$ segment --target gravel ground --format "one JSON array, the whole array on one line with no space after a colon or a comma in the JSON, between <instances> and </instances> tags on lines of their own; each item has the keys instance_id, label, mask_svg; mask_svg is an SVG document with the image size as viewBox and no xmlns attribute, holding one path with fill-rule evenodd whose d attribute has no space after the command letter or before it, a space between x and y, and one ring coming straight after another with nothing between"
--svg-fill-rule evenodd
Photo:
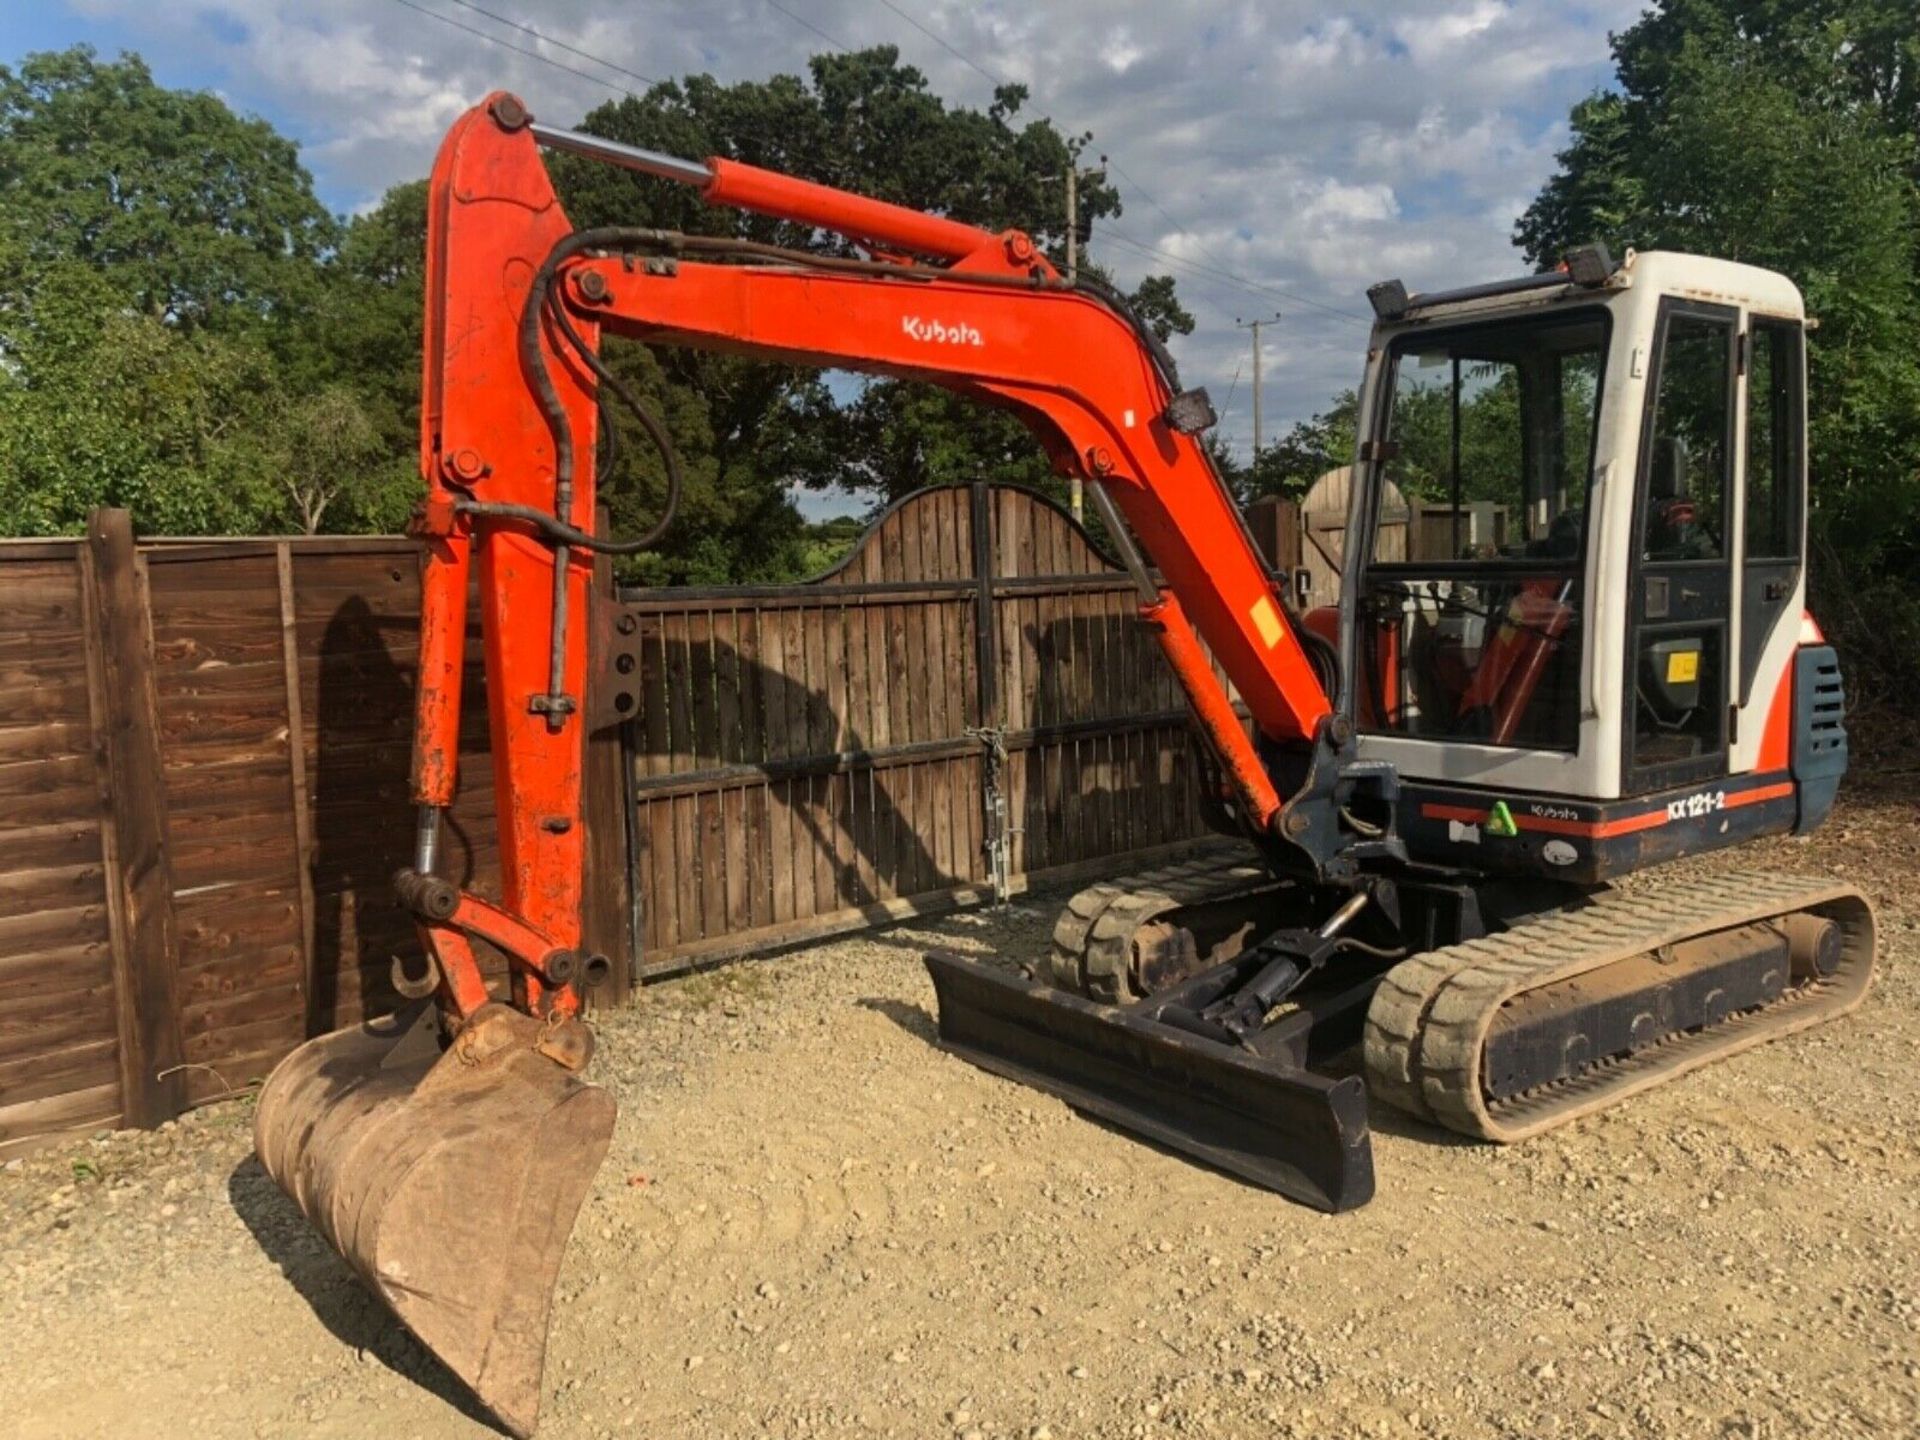
<instances>
[{"instance_id":1,"label":"gravel ground","mask_svg":"<svg viewBox=\"0 0 1920 1440\"><path fill-rule=\"evenodd\" d=\"M1920 1433L1920 1149L1911 1122L1920 1105L1916 789L1910 772L1859 790L1814 840L1769 842L1705 864L1810 870L1859 883L1881 909L1882 979L1856 1016L1708 1069L1620 1109L1511 1150L1472 1145L1375 1109L1378 1199L1350 1216L1322 1217L1138 1143L935 1051L921 950L930 943L1017 960L1042 954L1059 895L866 935L661 986L603 1026L598 1075L623 1101L614 1148L583 1211L560 1283L542 1431L545 1440L606 1436L1158 1437L1904 1436ZM250 1158L250 1101L201 1109L159 1132L100 1135L0 1170L0 1395L10 1436L452 1436L489 1434L448 1376L362 1292Z\"/></svg>"}]
</instances>

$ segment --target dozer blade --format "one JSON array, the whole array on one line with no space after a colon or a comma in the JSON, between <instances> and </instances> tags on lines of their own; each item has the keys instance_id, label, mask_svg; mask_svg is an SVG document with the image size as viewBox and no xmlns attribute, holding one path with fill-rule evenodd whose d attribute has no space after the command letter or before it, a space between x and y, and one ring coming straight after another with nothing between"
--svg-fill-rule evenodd
<instances>
[{"instance_id":1,"label":"dozer blade","mask_svg":"<svg viewBox=\"0 0 1920 1440\"><path fill-rule=\"evenodd\" d=\"M487 1006L443 1054L431 1026L374 1022L309 1040L279 1064L259 1094L255 1147L265 1169L378 1297L517 1437L531 1434L538 1411L552 1291L575 1216L609 1145L616 1113L615 1100L542 1053L543 1025L503 1006Z\"/></svg>"},{"instance_id":2,"label":"dozer blade","mask_svg":"<svg viewBox=\"0 0 1920 1440\"><path fill-rule=\"evenodd\" d=\"M1356 1076L1332 1079L1177 1029L1138 1010L1107 1006L952 953L935 951L924 957L937 993L941 1047L985 1069L1054 1094L1078 1109L1317 1209L1336 1213L1358 1207L1372 1197L1374 1185L1364 1083Z\"/></svg>"}]
</instances>

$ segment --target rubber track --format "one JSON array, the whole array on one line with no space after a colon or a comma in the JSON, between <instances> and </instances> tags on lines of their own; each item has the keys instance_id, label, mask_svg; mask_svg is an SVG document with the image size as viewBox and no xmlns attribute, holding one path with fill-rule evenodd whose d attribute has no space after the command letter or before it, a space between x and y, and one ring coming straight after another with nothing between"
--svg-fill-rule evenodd
<instances>
[{"instance_id":1,"label":"rubber track","mask_svg":"<svg viewBox=\"0 0 1920 1440\"><path fill-rule=\"evenodd\" d=\"M1230 900L1281 884L1258 863L1227 863L1233 852L1216 853L1094 884L1073 895L1057 920L1048 962L1052 984L1106 1003L1120 1004L1134 998L1130 977L1133 939L1140 927L1173 911L1208 902Z\"/></svg>"},{"instance_id":2,"label":"rubber track","mask_svg":"<svg viewBox=\"0 0 1920 1440\"><path fill-rule=\"evenodd\" d=\"M1462 1133L1503 1143L1530 1137L1725 1056L1832 1018L1858 1005L1870 984L1875 952L1875 919L1870 903L1852 887L1807 877L1737 872L1673 884L1656 892L1612 891L1583 909L1560 912L1511 931L1420 955L1389 970L1370 1006L1364 1041L1369 1090L1399 1108ZM1770 1004L1732 1016L1711 1028L1674 1035L1631 1055L1601 1062L1580 1075L1489 1105L1484 1097L1481 1060L1486 1037L1500 1008L1516 996L1689 938L1780 917L1804 909L1837 922L1843 939L1841 963L1833 975L1797 987Z\"/></svg>"}]
</instances>

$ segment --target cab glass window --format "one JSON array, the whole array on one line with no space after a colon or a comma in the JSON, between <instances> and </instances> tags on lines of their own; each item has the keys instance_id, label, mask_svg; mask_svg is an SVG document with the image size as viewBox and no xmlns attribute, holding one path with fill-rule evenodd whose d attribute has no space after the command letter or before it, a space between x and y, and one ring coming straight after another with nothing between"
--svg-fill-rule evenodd
<instances>
[{"instance_id":1,"label":"cab glass window","mask_svg":"<svg viewBox=\"0 0 1920 1440\"><path fill-rule=\"evenodd\" d=\"M1514 322L1404 342L1395 355L1383 470L1382 519L1373 538L1376 563L1575 555L1580 543L1606 336L1603 315Z\"/></svg>"},{"instance_id":2,"label":"cab glass window","mask_svg":"<svg viewBox=\"0 0 1920 1440\"><path fill-rule=\"evenodd\" d=\"M1359 720L1368 731L1418 738L1569 751L1577 745L1586 516L1609 330L1605 311L1586 309L1403 336L1390 354L1385 411L1377 449L1360 614Z\"/></svg>"},{"instance_id":3,"label":"cab glass window","mask_svg":"<svg viewBox=\"0 0 1920 1440\"><path fill-rule=\"evenodd\" d=\"M1732 320L1678 312L1669 320L1660 361L1647 463L1647 485L1641 520L1642 558L1651 563L1719 559L1725 555L1726 480L1730 461L1732 369L1736 333Z\"/></svg>"},{"instance_id":4,"label":"cab glass window","mask_svg":"<svg viewBox=\"0 0 1920 1440\"><path fill-rule=\"evenodd\" d=\"M1795 560L1799 555L1798 492L1803 462L1800 452L1800 326L1794 322L1756 319L1752 325L1747 397L1746 554L1749 559Z\"/></svg>"}]
</instances>

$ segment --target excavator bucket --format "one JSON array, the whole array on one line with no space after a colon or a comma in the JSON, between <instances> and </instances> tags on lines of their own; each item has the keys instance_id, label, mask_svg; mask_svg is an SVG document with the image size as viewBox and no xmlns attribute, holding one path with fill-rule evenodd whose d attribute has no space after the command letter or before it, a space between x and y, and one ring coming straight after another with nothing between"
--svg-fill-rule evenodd
<instances>
[{"instance_id":1,"label":"excavator bucket","mask_svg":"<svg viewBox=\"0 0 1920 1440\"><path fill-rule=\"evenodd\" d=\"M532 1433L538 1409L553 1287L575 1216L610 1143L616 1112L614 1099L541 1051L547 1035L541 1022L497 1004L483 1009L443 1053L429 1006L418 1022L374 1022L311 1039L281 1062L260 1092L255 1125L256 1151L265 1169L378 1297L516 1437Z\"/></svg>"},{"instance_id":2,"label":"excavator bucket","mask_svg":"<svg viewBox=\"0 0 1920 1440\"><path fill-rule=\"evenodd\" d=\"M1365 1085L1357 1075L1331 1079L1276 1057L1241 1050L1167 1025L1143 1010L1105 1005L954 953L933 951L924 958L937 993L939 1045L984 1069L1056 1095L1075 1108L1317 1209L1338 1213L1366 1203L1374 1189Z\"/></svg>"}]
</instances>

